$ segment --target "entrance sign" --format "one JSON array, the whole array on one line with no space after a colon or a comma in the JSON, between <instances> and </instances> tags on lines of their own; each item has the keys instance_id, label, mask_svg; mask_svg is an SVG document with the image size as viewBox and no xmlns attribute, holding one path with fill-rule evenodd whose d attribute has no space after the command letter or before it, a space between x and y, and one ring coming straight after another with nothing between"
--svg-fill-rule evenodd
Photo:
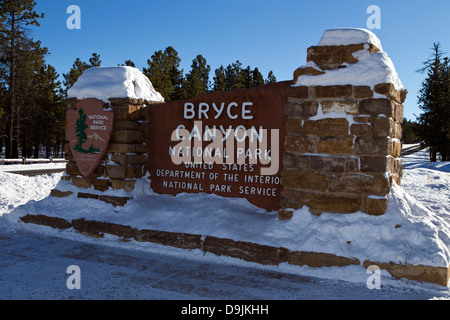
<instances>
[{"instance_id":1,"label":"entrance sign","mask_svg":"<svg viewBox=\"0 0 450 320\"><path fill-rule=\"evenodd\" d=\"M105 109L105 103L97 99L86 99L78 102L75 108L71 108L67 110L67 128L70 148L81 174L87 178L92 174L99 164L108 146L113 126L114 112L110 109Z\"/></svg>"},{"instance_id":2,"label":"entrance sign","mask_svg":"<svg viewBox=\"0 0 450 320\"><path fill-rule=\"evenodd\" d=\"M151 186L154 191L160 193L176 194L184 192L196 192L213 193L221 196L247 198L251 203L268 210L278 210L281 190L281 158L284 152L285 117L284 110L286 99L285 91L289 84L285 82L278 83L250 89L237 89L226 92L204 94L185 101L176 101L153 105L149 112L149 129L152 133L149 137L149 163L148 167L151 177Z\"/></svg>"}]
</instances>

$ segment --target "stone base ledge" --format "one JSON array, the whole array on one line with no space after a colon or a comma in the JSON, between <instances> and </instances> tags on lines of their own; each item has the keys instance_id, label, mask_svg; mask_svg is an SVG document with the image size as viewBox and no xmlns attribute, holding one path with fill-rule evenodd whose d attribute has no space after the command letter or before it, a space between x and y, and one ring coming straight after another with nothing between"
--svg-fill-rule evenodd
<instances>
[{"instance_id":1,"label":"stone base ledge","mask_svg":"<svg viewBox=\"0 0 450 320\"><path fill-rule=\"evenodd\" d=\"M116 207L117 206L124 206L128 201L132 199L131 197L123 197L104 195L92 194L88 193L78 192L77 195L78 198L82 198L97 199L111 204ZM69 196L73 194L74 193L70 191L66 191L66 192L53 189L50 194L55 197L65 197Z\"/></svg>"},{"instance_id":2,"label":"stone base ledge","mask_svg":"<svg viewBox=\"0 0 450 320\"><path fill-rule=\"evenodd\" d=\"M106 233L119 237L121 241L128 241L132 239L141 242L150 242L185 249L199 249L219 256L223 255L266 265L277 265L284 262L293 265L316 267L342 267L352 265L361 265L366 268L371 265L375 265L389 272L393 277L398 279L402 278L410 280L435 283L447 287L450 274L450 268L419 265L408 265L374 262L367 260L362 263L357 259L339 256L327 253L296 251L292 251L286 248L269 246L248 242L209 236L155 230L139 229L124 225L83 219L75 219L70 222L62 218L28 214L20 218L21 222L47 226L64 230L72 227L82 234L102 239Z\"/></svg>"}]
</instances>

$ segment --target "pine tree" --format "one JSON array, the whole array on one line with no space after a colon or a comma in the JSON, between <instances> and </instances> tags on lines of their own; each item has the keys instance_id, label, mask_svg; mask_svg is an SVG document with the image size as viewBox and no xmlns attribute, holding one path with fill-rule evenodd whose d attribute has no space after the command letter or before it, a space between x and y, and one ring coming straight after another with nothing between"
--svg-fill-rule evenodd
<instances>
[{"instance_id":1,"label":"pine tree","mask_svg":"<svg viewBox=\"0 0 450 320\"><path fill-rule=\"evenodd\" d=\"M77 142L74 148L74 150L79 151L77 152L87 153L87 151L83 149L82 145L87 141L87 136L85 131L88 127L86 124L86 117L87 117L82 108L80 108L78 112L79 112L79 117L76 121L76 126L75 133L76 131Z\"/></svg>"},{"instance_id":2,"label":"pine tree","mask_svg":"<svg viewBox=\"0 0 450 320\"><path fill-rule=\"evenodd\" d=\"M258 68L254 68L252 71L252 80L251 87L258 87L264 85L265 83L264 79L262 75L259 71Z\"/></svg>"},{"instance_id":3,"label":"pine tree","mask_svg":"<svg viewBox=\"0 0 450 320\"><path fill-rule=\"evenodd\" d=\"M100 67L101 65L100 55L96 53L93 53L91 58L89 60L89 64L90 62L89 68Z\"/></svg>"},{"instance_id":4,"label":"pine tree","mask_svg":"<svg viewBox=\"0 0 450 320\"><path fill-rule=\"evenodd\" d=\"M407 144L411 144L420 142L420 141L419 137L415 134L418 128L418 123L408 119L404 118L402 125L402 140L401 138L402 143Z\"/></svg>"},{"instance_id":5,"label":"pine tree","mask_svg":"<svg viewBox=\"0 0 450 320\"><path fill-rule=\"evenodd\" d=\"M31 127L40 132L34 141L34 157L38 157L37 150L40 145L44 145L45 149L46 159L52 155L57 156L64 149L65 137L65 110L64 98L61 92L61 84L58 78L59 76L54 67L50 65L43 64L36 74L37 82L37 87L40 93L38 101L38 108L37 113L45 119L40 123L36 123Z\"/></svg>"},{"instance_id":6,"label":"pine tree","mask_svg":"<svg viewBox=\"0 0 450 320\"><path fill-rule=\"evenodd\" d=\"M8 90L7 105L7 133L8 138L7 142L6 157L18 157L19 151L19 145L21 109L19 102L19 96L22 92L18 90L18 80L19 76L18 67L26 55L26 51L32 46L33 42L30 36L28 26L39 26L38 19L43 18L43 14L39 15L34 9L36 3L32 0L23 0L19 1L13 0L0 0L0 52L2 52L1 64L3 64L2 69L2 76Z\"/></svg>"},{"instance_id":7,"label":"pine tree","mask_svg":"<svg viewBox=\"0 0 450 320\"><path fill-rule=\"evenodd\" d=\"M189 99L200 94L208 92L210 85L209 76L211 68L207 63L205 58L201 55L197 55L195 59L193 59L190 72L186 76L185 82L183 86L182 86L185 93L183 99Z\"/></svg>"},{"instance_id":8,"label":"pine tree","mask_svg":"<svg viewBox=\"0 0 450 320\"><path fill-rule=\"evenodd\" d=\"M270 71L269 71L267 79L265 80L265 84L268 84L277 82L276 78L272 70Z\"/></svg>"},{"instance_id":9,"label":"pine tree","mask_svg":"<svg viewBox=\"0 0 450 320\"><path fill-rule=\"evenodd\" d=\"M226 79L225 70L223 66L220 66L219 68L215 70L215 75L213 78L213 86L212 90L215 92L223 92L227 90L227 86Z\"/></svg>"},{"instance_id":10,"label":"pine tree","mask_svg":"<svg viewBox=\"0 0 450 320\"><path fill-rule=\"evenodd\" d=\"M245 85L245 76L242 68L242 64L238 59L237 61L227 66L225 70L225 78L227 86L226 85L227 90L237 89L238 88L243 88Z\"/></svg>"},{"instance_id":11,"label":"pine tree","mask_svg":"<svg viewBox=\"0 0 450 320\"><path fill-rule=\"evenodd\" d=\"M163 96L166 101L174 100L178 100L182 98L184 94L182 90L183 78L183 70L179 68L181 59L178 56L178 52L173 47L169 46L163 51L160 50L156 52L147 60L148 68L143 67L143 72L149 79L152 83L154 88Z\"/></svg>"},{"instance_id":12,"label":"pine tree","mask_svg":"<svg viewBox=\"0 0 450 320\"><path fill-rule=\"evenodd\" d=\"M83 61L79 58L76 59L72 67L69 72L63 75L64 95L67 96L67 90L75 84L75 83L85 70L96 67L100 67L101 65L100 55L96 53L92 53L90 60L89 58L89 63Z\"/></svg>"},{"instance_id":13,"label":"pine tree","mask_svg":"<svg viewBox=\"0 0 450 320\"><path fill-rule=\"evenodd\" d=\"M121 65L124 66L136 67L134 62L130 60L125 60L124 64Z\"/></svg>"},{"instance_id":14,"label":"pine tree","mask_svg":"<svg viewBox=\"0 0 450 320\"><path fill-rule=\"evenodd\" d=\"M430 160L434 163L437 159L437 154L440 153L442 160L448 160L449 128L450 130L449 121L449 99L450 95L449 66L448 59L442 57L443 54L438 43L433 44L433 53L430 59L424 62L424 67L418 71L427 72L427 77L424 81L418 97L419 107L423 112L418 117L419 126L417 133L429 149L430 153Z\"/></svg>"},{"instance_id":15,"label":"pine tree","mask_svg":"<svg viewBox=\"0 0 450 320\"><path fill-rule=\"evenodd\" d=\"M213 91L217 92L230 90L238 88L252 88L261 86L265 84L270 83L276 82L276 78L271 70L269 73L268 79L264 80L264 79L258 68L252 69L249 65L245 68L242 67L242 63L238 60L236 62L229 65L225 68L222 66L215 70L215 74L212 89Z\"/></svg>"}]
</instances>

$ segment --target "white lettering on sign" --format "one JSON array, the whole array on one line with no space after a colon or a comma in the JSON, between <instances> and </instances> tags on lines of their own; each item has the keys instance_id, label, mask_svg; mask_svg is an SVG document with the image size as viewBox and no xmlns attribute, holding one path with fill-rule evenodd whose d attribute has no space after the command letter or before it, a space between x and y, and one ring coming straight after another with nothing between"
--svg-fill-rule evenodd
<instances>
[{"instance_id":1,"label":"white lettering on sign","mask_svg":"<svg viewBox=\"0 0 450 320\"><path fill-rule=\"evenodd\" d=\"M262 165L270 164L269 168L261 167L261 175L274 175L278 172L279 166L279 129L270 129L271 141L271 149L268 148L268 130L262 129L261 139L253 140L249 138L248 148L245 147L245 137L251 137L251 130L245 131L245 128L236 129L236 133L232 128L228 138L224 139L220 130L216 130L211 134L203 134L202 125L202 121L194 121L194 126L191 132L183 128L179 127L172 132L171 141L181 141L172 148L169 148L169 154L173 163L177 165L183 163L187 164L204 162L209 163L223 164L224 162L234 164L234 156L229 156L236 154L237 164L244 164L248 158L250 164L257 164L259 160ZM213 141L204 147L202 141ZM242 131L244 135L238 136L237 131ZM225 157L225 149L229 154ZM236 139L237 143L233 143ZM193 146L191 141L194 141Z\"/></svg>"},{"instance_id":2,"label":"white lettering on sign","mask_svg":"<svg viewBox=\"0 0 450 320\"><path fill-rule=\"evenodd\" d=\"M106 131L107 129L106 124L105 126L104 121L110 120L109 119L107 115L100 115L96 114L98 115L88 115L88 119L91 120L92 120L92 124L89 127L90 130L97 130Z\"/></svg>"},{"instance_id":3,"label":"white lettering on sign","mask_svg":"<svg viewBox=\"0 0 450 320\"><path fill-rule=\"evenodd\" d=\"M212 109L209 104L204 102L199 103L197 107L191 102L186 102L184 105L184 119L193 119L197 117L199 119L209 119L210 116L207 114L212 110L215 114L213 118L217 119L225 112L228 118L233 119L237 119L240 117L244 120L248 120L253 119L253 115L251 115L251 110L249 110L249 107L253 106L253 102L243 102L239 107L239 104L235 102L230 102L227 106L223 101L220 105L220 108L216 103L212 103Z\"/></svg>"}]
</instances>

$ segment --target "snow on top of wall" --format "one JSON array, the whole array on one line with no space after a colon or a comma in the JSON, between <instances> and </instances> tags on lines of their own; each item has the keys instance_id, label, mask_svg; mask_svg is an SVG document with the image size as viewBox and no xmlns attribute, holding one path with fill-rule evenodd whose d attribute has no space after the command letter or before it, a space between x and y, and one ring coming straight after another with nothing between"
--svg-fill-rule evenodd
<instances>
[{"instance_id":1,"label":"snow on top of wall","mask_svg":"<svg viewBox=\"0 0 450 320\"><path fill-rule=\"evenodd\" d=\"M88 69L81 75L77 81L68 91L68 98L76 98L80 100L88 98L96 98L107 103L109 98L133 98L142 99L148 101L164 101L164 98L154 89L152 84L148 78L139 70L133 67L125 66L119 66L115 67L101 67Z\"/></svg>"},{"instance_id":2,"label":"snow on top of wall","mask_svg":"<svg viewBox=\"0 0 450 320\"><path fill-rule=\"evenodd\" d=\"M338 28L336 29L326 30L323 35L318 45L321 46L335 46L357 44L365 43L372 44L378 48L382 51L383 50L379 39L374 33L370 31L365 29L353 28Z\"/></svg>"},{"instance_id":3,"label":"snow on top of wall","mask_svg":"<svg viewBox=\"0 0 450 320\"><path fill-rule=\"evenodd\" d=\"M336 46L340 45L344 45L365 43L364 49L356 52L352 55L360 61L354 64L344 64L345 68L340 68L336 70L322 70L326 73L314 76L304 75L297 78L295 86L315 86L338 85L349 85L368 86L373 89L375 85L385 83L390 83L394 84L396 90L403 90L404 88L395 69L394 65L388 54L382 51L371 54L368 50L370 42L382 50L379 39L371 32L363 29L333 29L325 31L321 40L318 46L332 45ZM308 62L306 67L311 66L320 70L320 68L312 62Z\"/></svg>"}]
</instances>

